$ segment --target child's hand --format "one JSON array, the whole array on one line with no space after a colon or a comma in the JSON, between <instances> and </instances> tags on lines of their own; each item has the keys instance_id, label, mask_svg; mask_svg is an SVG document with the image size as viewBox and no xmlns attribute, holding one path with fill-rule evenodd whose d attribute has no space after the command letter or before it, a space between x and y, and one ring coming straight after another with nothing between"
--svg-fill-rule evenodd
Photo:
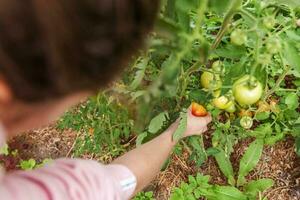
<instances>
[{"instance_id":1,"label":"child's hand","mask_svg":"<svg viewBox=\"0 0 300 200\"><path fill-rule=\"evenodd\" d=\"M210 114L205 115L207 116L201 117L197 117L192 114L191 107L187 110L187 128L184 134L184 137L186 137L194 135L199 135L208 130L207 126L211 121L212 119Z\"/></svg>"}]
</instances>

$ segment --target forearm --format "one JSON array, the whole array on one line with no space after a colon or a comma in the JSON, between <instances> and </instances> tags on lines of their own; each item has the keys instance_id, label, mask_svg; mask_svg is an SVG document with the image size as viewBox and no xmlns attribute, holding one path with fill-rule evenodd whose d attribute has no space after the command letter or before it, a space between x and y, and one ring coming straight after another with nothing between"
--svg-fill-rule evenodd
<instances>
[{"instance_id":1,"label":"forearm","mask_svg":"<svg viewBox=\"0 0 300 200\"><path fill-rule=\"evenodd\" d=\"M169 156L172 150L176 143L172 140L172 136L177 127L177 124L173 124L171 127L159 136L147 143L139 147L116 159L112 164L120 164L125 166L131 170L135 175L137 179L137 185L136 192L141 190L150 183L160 170L162 166L166 160Z\"/></svg>"}]
</instances>

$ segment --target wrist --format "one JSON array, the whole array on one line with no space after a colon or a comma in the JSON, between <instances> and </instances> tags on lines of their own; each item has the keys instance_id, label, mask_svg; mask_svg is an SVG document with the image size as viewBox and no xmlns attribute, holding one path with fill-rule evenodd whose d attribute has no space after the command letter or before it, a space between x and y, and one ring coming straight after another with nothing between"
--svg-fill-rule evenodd
<instances>
[{"instance_id":1,"label":"wrist","mask_svg":"<svg viewBox=\"0 0 300 200\"><path fill-rule=\"evenodd\" d=\"M173 136L178 127L179 123L177 120L176 123L175 121L172 125L171 123L170 127L166 130L165 134L168 139L173 146L174 146L176 145L178 141L175 141L173 138Z\"/></svg>"}]
</instances>

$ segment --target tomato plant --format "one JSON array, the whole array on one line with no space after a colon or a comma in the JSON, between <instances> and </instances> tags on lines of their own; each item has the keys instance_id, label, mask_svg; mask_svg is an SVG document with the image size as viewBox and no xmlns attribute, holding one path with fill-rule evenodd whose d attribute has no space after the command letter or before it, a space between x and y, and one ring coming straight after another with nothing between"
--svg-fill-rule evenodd
<instances>
[{"instance_id":1,"label":"tomato plant","mask_svg":"<svg viewBox=\"0 0 300 200\"><path fill-rule=\"evenodd\" d=\"M203 138L199 139L192 138L187 140L192 159L197 163L202 164L208 156L214 156L222 172L228 179L228 183L233 186L238 185L248 188L245 176L254 169L260 158L264 144L273 144L290 134L297 137L299 128L295 124L299 120L298 105L299 92L300 66L300 31L297 27L297 19L299 19L298 3L286 1L276 2L271 0L265 1L244 1L240 0L222 1L201 1L167 0L162 3L161 13L155 34L151 39L151 50L144 55L141 60L148 62L140 62L133 68L136 73L133 78L134 82L139 81L140 85L134 90L129 90L130 94L144 104L140 107L145 116L159 116L167 110L168 118L163 117L163 123L154 123L163 128L168 122L180 115L181 127L185 125L183 108L189 106L191 102L198 102L206 107L213 117L212 147L206 148L203 143ZM240 164L240 170L236 178L229 158L234 151L234 145L246 137L257 138L248 148ZM194 190L185 185L176 191L173 199L184 199L181 195L187 191ZM247 198L233 188L229 188L237 195L237 199ZM142 128L142 138L149 137ZM256 192L248 199L256 199ZM180 131L176 131L176 138L180 137ZM148 112L155 107L154 113ZM145 86L143 79L148 81ZM161 128L155 133L160 134ZM148 117L138 117L144 120ZM293 83L288 82L292 77Z\"/></svg>"},{"instance_id":2,"label":"tomato plant","mask_svg":"<svg viewBox=\"0 0 300 200\"><path fill-rule=\"evenodd\" d=\"M130 136L128 132L137 133L137 145L141 144L158 135L176 119L180 118L180 125L174 138L179 139L186 125L186 110L194 101L204 106L213 118L209 138L211 147L204 142L205 137L195 137L184 140L179 146L188 152L192 161L198 165L203 164L209 156L214 157L221 171L227 179L228 186L214 186L208 183L209 177L199 175L195 184L191 177L192 184L184 184L175 190L171 199L193 199L204 195L208 199L218 199L220 194L228 191L234 195L227 199L255 199L273 182L265 179L250 181L245 178L255 168L262 154L264 145L272 145L288 136L294 136L298 151L300 147L300 117L299 113L300 59L300 2L293 0L264 0L260 1L254 0L208 0L164 0L161 4L161 10L153 33L149 35L148 49L143 51L131 64L122 79L105 92L108 94L117 96L128 103L133 116L131 121L128 113L119 108L114 110L108 106L110 101L106 100L107 107L98 108L97 100L94 109L83 108L84 118L90 125L86 127L82 125L80 116L75 118L79 123L71 125L77 129L86 130L91 127L97 130L94 137L86 137L88 142L79 142L80 146L91 146L93 151L100 149L97 141L108 143L113 146L122 147L116 138L121 138L126 141ZM233 168L231 156L235 151L235 145L247 138L251 138L253 142L248 146L240 162L238 172ZM107 119L107 115L114 116L112 111L121 110L119 117L115 116L116 120L111 121ZM194 105L194 115L202 115L202 107ZM69 124L71 120L67 113L63 125ZM90 116L95 116L99 123L94 123ZM99 135L101 131L107 133L104 139ZM259 187L261 183L266 183L266 187ZM102 126L113 129L108 131ZM196 186L200 183L203 190ZM191 198L184 196L187 192ZM196 112L199 107L201 112ZM115 141L116 145L110 141Z\"/></svg>"}]
</instances>

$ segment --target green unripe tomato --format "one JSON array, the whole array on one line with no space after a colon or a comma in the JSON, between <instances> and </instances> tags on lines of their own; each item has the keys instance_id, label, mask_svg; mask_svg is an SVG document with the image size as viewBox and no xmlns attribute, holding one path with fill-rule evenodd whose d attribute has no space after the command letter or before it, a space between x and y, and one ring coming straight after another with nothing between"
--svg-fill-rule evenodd
<instances>
[{"instance_id":1,"label":"green unripe tomato","mask_svg":"<svg viewBox=\"0 0 300 200\"><path fill-rule=\"evenodd\" d=\"M270 38L267 42L266 47L268 52L272 54L276 54L277 53L281 50L282 46L281 41L279 39L275 38Z\"/></svg>"},{"instance_id":2,"label":"green unripe tomato","mask_svg":"<svg viewBox=\"0 0 300 200\"><path fill-rule=\"evenodd\" d=\"M267 16L263 19L263 23L264 25L267 29L271 29L274 28L274 27L276 23L276 19L272 16Z\"/></svg>"},{"instance_id":3,"label":"green unripe tomato","mask_svg":"<svg viewBox=\"0 0 300 200\"><path fill-rule=\"evenodd\" d=\"M221 61L216 61L212 64L212 67L213 71L214 71L220 74L224 74L225 72L225 70L223 66L223 62Z\"/></svg>"},{"instance_id":4,"label":"green unripe tomato","mask_svg":"<svg viewBox=\"0 0 300 200\"><path fill-rule=\"evenodd\" d=\"M249 75L245 75L234 83L233 88L233 95L235 99L241 106L245 106L255 104L261 97L263 92L263 88L261 83L254 77L252 77ZM249 84L251 83L252 85Z\"/></svg>"},{"instance_id":5,"label":"green unripe tomato","mask_svg":"<svg viewBox=\"0 0 300 200\"><path fill-rule=\"evenodd\" d=\"M231 106L230 106L224 110L230 113L232 113L236 112L236 107L234 103L232 102Z\"/></svg>"},{"instance_id":6,"label":"green unripe tomato","mask_svg":"<svg viewBox=\"0 0 300 200\"><path fill-rule=\"evenodd\" d=\"M253 125L253 119L252 118L248 116L245 116L241 118L240 123L241 126L246 129L250 129Z\"/></svg>"},{"instance_id":7,"label":"green unripe tomato","mask_svg":"<svg viewBox=\"0 0 300 200\"><path fill-rule=\"evenodd\" d=\"M262 65L269 65L271 63L272 59L272 54L266 53L262 53L264 54L259 54L258 57L258 63Z\"/></svg>"},{"instance_id":8,"label":"green unripe tomato","mask_svg":"<svg viewBox=\"0 0 300 200\"><path fill-rule=\"evenodd\" d=\"M226 96L223 96L213 99L212 104L213 102L213 104L216 108L221 109L223 110L228 108L234 104L233 102L229 100Z\"/></svg>"},{"instance_id":9,"label":"green unripe tomato","mask_svg":"<svg viewBox=\"0 0 300 200\"><path fill-rule=\"evenodd\" d=\"M213 90L211 91L217 90L221 88L222 84L220 77L217 75L215 75L209 72L203 72L203 74L202 74L200 79L202 87L206 89Z\"/></svg>"},{"instance_id":10,"label":"green unripe tomato","mask_svg":"<svg viewBox=\"0 0 300 200\"><path fill-rule=\"evenodd\" d=\"M219 97L221 94L221 89L216 89L218 90L213 91L212 95L214 96L212 97Z\"/></svg>"},{"instance_id":11,"label":"green unripe tomato","mask_svg":"<svg viewBox=\"0 0 300 200\"><path fill-rule=\"evenodd\" d=\"M240 46L246 43L247 41L247 36L246 32L240 29L237 29L233 31L230 36L231 42L232 44Z\"/></svg>"}]
</instances>

